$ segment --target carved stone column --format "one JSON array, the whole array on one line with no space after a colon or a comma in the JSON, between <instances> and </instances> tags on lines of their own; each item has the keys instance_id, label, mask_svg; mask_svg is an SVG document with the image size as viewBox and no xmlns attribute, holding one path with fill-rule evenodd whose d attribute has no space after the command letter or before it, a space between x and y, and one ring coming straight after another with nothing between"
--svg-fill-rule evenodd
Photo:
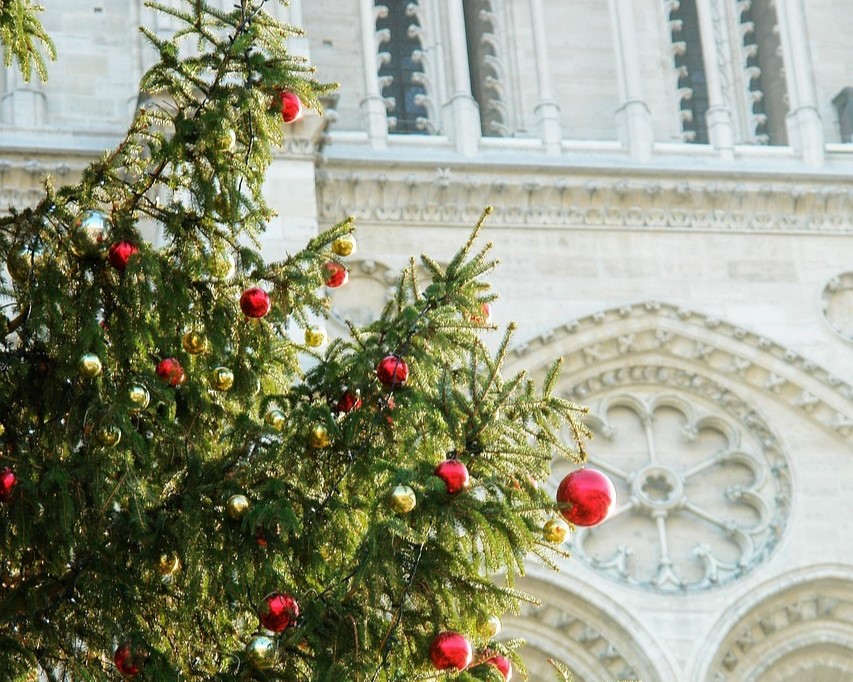
<instances>
[{"instance_id":1,"label":"carved stone column","mask_svg":"<svg viewBox=\"0 0 853 682\"><path fill-rule=\"evenodd\" d=\"M554 95L547 50L547 37L542 0L530 0L530 4L536 59L536 69L540 99L540 103L534 108L537 115L541 138L545 147L546 153L556 155L561 153L562 133L560 118L560 110Z\"/></svg>"},{"instance_id":2,"label":"carved stone column","mask_svg":"<svg viewBox=\"0 0 853 682\"><path fill-rule=\"evenodd\" d=\"M360 0L360 11L362 34L362 51L365 80L365 96L360 104L365 120L366 128L372 148L383 148L387 147L388 127L386 106L379 89L376 32L376 12L380 10L374 6L373 0Z\"/></svg>"},{"instance_id":3,"label":"carved stone column","mask_svg":"<svg viewBox=\"0 0 853 682\"><path fill-rule=\"evenodd\" d=\"M714 29L714 14L711 0L696 0L696 4L699 21L709 106L706 117L709 141L725 158L733 158L734 138L731 104L724 96L721 75L718 45Z\"/></svg>"},{"instance_id":4,"label":"carved stone column","mask_svg":"<svg viewBox=\"0 0 853 682\"><path fill-rule=\"evenodd\" d=\"M446 0L446 27L448 32L451 58L452 90L448 103L453 128L452 135L457 151L465 156L474 156L477 152L479 140L482 134L478 106L471 92L471 85L463 5L461 0Z\"/></svg>"}]
</instances>

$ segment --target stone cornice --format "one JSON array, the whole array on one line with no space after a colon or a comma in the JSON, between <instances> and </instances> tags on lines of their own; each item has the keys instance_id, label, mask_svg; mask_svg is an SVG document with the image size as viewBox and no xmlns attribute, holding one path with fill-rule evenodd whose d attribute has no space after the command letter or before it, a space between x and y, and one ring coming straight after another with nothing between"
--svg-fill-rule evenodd
<instances>
[{"instance_id":1,"label":"stone cornice","mask_svg":"<svg viewBox=\"0 0 853 682\"><path fill-rule=\"evenodd\" d=\"M417 162L386 162L351 159L324 161L318 169L319 213L326 223L352 214L363 223L387 223L413 225L471 226L487 203L497 207L489 222L493 226L728 232L853 234L853 185L847 176L804 176L794 179L771 172L739 175L678 169L660 170L654 175L632 168L597 169L543 166L538 168L482 164L430 165L420 156Z\"/></svg>"}]
</instances>

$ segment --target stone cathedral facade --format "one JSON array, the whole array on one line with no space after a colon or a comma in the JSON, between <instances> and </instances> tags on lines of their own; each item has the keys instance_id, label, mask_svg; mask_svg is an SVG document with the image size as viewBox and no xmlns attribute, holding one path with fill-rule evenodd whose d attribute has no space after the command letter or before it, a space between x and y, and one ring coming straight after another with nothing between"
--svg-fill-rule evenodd
<instances>
[{"instance_id":1,"label":"stone cathedral facade","mask_svg":"<svg viewBox=\"0 0 853 682\"><path fill-rule=\"evenodd\" d=\"M837 682L853 680L853 45L853 0L301 0L291 0L289 8L271 4L271 11L308 31L290 45L317 67L320 79L341 82L324 118L310 116L291 128L269 176L268 196L278 211L263 244L271 258L302 245L319 228L354 214L359 245L348 286L332 294L331 333L345 333L344 320L371 321L409 255L427 251L440 259L455 251L486 204L496 206L487 231L497 257L495 322L519 322L510 369L541 373L558 357L566 359L561 393L590 406L592 464L609 473L619 493L617 513L598 528L574 534L561 574L533 564L522 584L543 602L504 619L504 637L524 636L532 680L553 680L546 658L565 660L580 682L639 679L649 682ZM142 21L166 36L175 27L154 19L141 0L40 0L60 54L48 84L23 83L15 73L0 71L0 209L36 201L44 174L72 182L88 161L118 141L141 97L135 85L152 58L135 28ZM572 467L556 461L552 488Z\"/></svg>"}]
</instances>

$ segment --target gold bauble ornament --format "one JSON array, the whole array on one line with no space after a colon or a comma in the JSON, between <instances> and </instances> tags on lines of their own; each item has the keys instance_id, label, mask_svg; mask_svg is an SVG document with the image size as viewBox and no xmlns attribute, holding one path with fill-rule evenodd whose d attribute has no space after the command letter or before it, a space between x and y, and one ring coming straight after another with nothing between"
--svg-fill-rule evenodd
<instances>
[{"instance_id":1,"label":"gold bauble ornament","mask_svg":"<svg viewBox=\"0 0 853 682\"><path fill-rule=\"evenodd\" d=\"M284 429L286 422L286 418L283 412L278 409L270 409L265 416L265 423L272 428L278 431L282 431Z\"/></svg>"},{"instance_id":2,"label":"gold bauble ornament","mask_svg":"<svg viewBox=\"0 0 853 682\"><path fill-rule=\"evenodd\" d=\"M72 249L76 255L81 257L97 255L100 251L109 241L110 237L111 223L106 214L99 210L87 210L78 215L73 224L71 243Z\"/></svg>"},{"instance_id":3,"label":"gold bauble ornament","mask_svg":"<svg viewBox=\"0 0 853 682\"><path fill-rule=\"evenodd\" d=\"M226 501L226 514L233 520L241 520L249 510L250 506L250 502L246 496L242 494L234 494Z\"/></svg>"},{"instance_id":4,"label":"gold bauble ornament","mask_svg":"<svg viewBox=\"0 0 853 682\"><path fill-rule=\"evenodd\" d=\"M210 381L212 388L219 391L227 391L234 385L234 374L228 367L217 367L211 372Z\"/></svg>"},{"instance_id":5,"label":"gold bauble ornament","mask_svg":"<svg viewBox=\"0 0 853 682\"><path fill-rule=\"evenodd\" d=\"M399 485L394 488L389 497L389 504L393 511L398 514L403 514L408 513L414 509L417 501L415 493L412 488L406 485Z\"/></svg>"},{"instance_id":6,"label":"gold bauble ornament","mask_svg":"<svg viewBox=\"0 0 853 682\"><path fill-rule=\"evenodd\" d=\"M274 639L261 635L252 638L247 645L245 651L246 659L253 668L260 670L266 670L274 665L276 653L276 645Z\"/></svg>"},{"instance_id":7,"label":"gold bauble ornament","mask_svg":"<svg viewBox=\"0 0 853 682\"><path fill-rule=\"evenodd\" d=\"M207 341L205 337L202 333L195 330L191 330L183 335L182 340L182 345L185 351L193 355L197 355L203 353L207 346Z\"/></svg>"},{"instance_id":8,"label":"gold bauble ornament","mask_svg":"<svg viewBox=\"0 0 853 682\"><path fill-rule=\"evenodd\" d=\"M105 447L112 447L116 445L120 442L122 433L120 429L112 424L101 428L97 433L97 439L99 444Z\"/></svg>"},{"instance_id":9,"label":"gold bauble ornament","mask_svg":"<svg viewBox=\"0 0 853 682\"><path fill-rule=\"evenodd\" d=\"M234 257L228 252L221 249L209 254L206 260L208 272L212 278L221 280L230 278L234 274L236 267Z\"/></svg>"},{"instance_id":10,"label":"gold bauble ornament","mask_svg":"<svg viewBox=\"0 0 853 682\"><path fill-rule=\"evenodd\" d=\"M80 358L78 364L79 371L81 375L87 378L94 378L101 374L102 368L102 364L100 359L96 354L90 353L85 353Z\"/></svg>"},{"instance_id":11,"label":"gold bauble ornament","mask_svg":"<svg viewBox=\"0 0 853 682\"><path fill-rule=\"evenodd\" d=\"M5 425L1 422L0 423L0 437L1 437L5 434L6 430L6 429Z\"/></svg>"},{"instance_id":12,"label":"gold bauble ornament","mask_svg":"<svg viewBox=\"0 0 853 682\"><path fill-rule=\"evenodd\" d=\"M236 135L234 131L230 129L226 129L219 132L215 137L215 144L218 151L225 153L233 152L236 146Z\"/></svg>"},{"instance_id":13,"label":"gold bauble ornament","mask_svg":"<svg viewBox=\"0 0 853 682\"><path fill-rule=\"evenodd\" d=\"M157 567L158 573L164 578L170 577L180 570L181 564L180 559L177 554L173 553L160 555Z\"/></svg>"},{"instance_id":14,"label":"gold bauble ornament","mask_svg":"<svg viewBox=\"0 0 853 682\"><path fill-rule=\"evenodd\" d=\"M333 253L342 257L348 257L356 252L357 246L355 239L352 235L345 235L334 240L331 246Z\"/></svg>"},{"instance_id":15,"label":"gold bauble ornament","mask_svg":"<svg viewBox=\"0 0 853 682\"><path fill-rule=\"evenodd\" d=\"M477 626L478 632L484 639L492 639L500 633L502 628L502 624L500 619L497 615L492 615L479 621Z\"/></svg>"},{"instance_id":16,"label":"gold bauble ornament","mask_svg":"<svg viewBox=\"0 0 853 682\"><path fill-rule=\"evenodd\" d=\"M45 258L43 244L37 243L30 245L16 245L10 251L7 260L7 268L9 273L13 280L20 283L26 281L33 270L37 270L44 262Z\"/></svg>"},{"instance_id":17,"label":"gold bauble ornament","mask_svg":"<svg viewBox=\"0 0 853 682\"><path fill-rule=\"evenodd\" d=\"M309 434L308 441L312 448L319 449L328 447L331 443L331 437L327 428L324 425L318 424L313 426Z\"/></svg>"},{"instance_id":18,"label":"gold bauble ornament","mask_svg":"<svg viewBox=\"0 0 853 682\"><path fill-rule=\"evenodd\" d=\"M310 347L320 347L326 342L327 338L326 330L321 327L309 327L305 329L304 336L305 344Z\"/></svg>"},{"instance_id":19,"label":"gold bauble ornament","mask_svg":"<svg viewBox=\"0 0 853 682\"><path fill-rule=\"evenodd\" d=\"M132 407L132 411L141 411L148 407L150 400L150 395L146 387L138 384L136 385L132 385L128 390L128 394Z\"/></svg>"},{"instance_id":20,"label":"gold bauble ornament","mask_svg":"<svg viewBox=\"0 0 853 682\"><path fill-rule=\"evenodd\" d=\"M560 518L554 517L548 520L545 524L542 531L543 538L547 541L558 544L564 542L570 531L570 527L567 522Z\"/></svg>"}]
</instances>

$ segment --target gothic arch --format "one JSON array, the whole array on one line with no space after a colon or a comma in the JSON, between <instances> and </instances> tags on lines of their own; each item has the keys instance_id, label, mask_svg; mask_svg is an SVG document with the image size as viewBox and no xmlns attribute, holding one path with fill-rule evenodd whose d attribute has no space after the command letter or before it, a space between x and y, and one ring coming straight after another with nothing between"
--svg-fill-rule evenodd
<instances>
[{"instance_id":1,"label":"gothic arch","mask_svg":"<svg viewBox=\"0 0 853 682\"><path fill-rule=\"evenodd\" d=\"M788 572L747 593L725 612L710 629L707 638L698 642L690 659L692 663L686 678L710 682L786 682L797 679L814 679L818 671L828 680L850 679L853 674L853 661L849 657L850 644L853 640L853 567L832 564L815 566Z\"/></svg>"}]
</instances>

